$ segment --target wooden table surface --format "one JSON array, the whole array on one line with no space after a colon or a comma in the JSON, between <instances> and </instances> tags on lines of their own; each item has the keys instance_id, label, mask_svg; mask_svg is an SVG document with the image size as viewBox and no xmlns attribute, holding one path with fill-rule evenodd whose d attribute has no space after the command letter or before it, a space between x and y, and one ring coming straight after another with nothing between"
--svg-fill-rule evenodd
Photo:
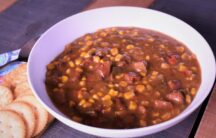
<instances>
[{"instance_id":1,"label":"wooden table surface","mask_svg":"<svg viewBox=\"0 0 216 138\"><path fill-rule=\"evenodd\" d=\"M195 123L193 131L195 131L194 133L195 137L200 138L211 138L216 137L214 134L214 133L216 130L216 87L214 87L209 100L205 103L209 103L206 105L205 104L201 107L201 111L197 110L198 113L199 111L199 114L197 113L199 115ZM94 0L92 3L82 10L87 10L96 8L100 7L113 6L131 6L144 7L148 7L155 1L153 0L111 0L107 1L103 0ZM8 8L16 2L16 0L0 0L0 12L2 12L8 9L8 10L11 8Z\"/></svg>"}]
</instances>

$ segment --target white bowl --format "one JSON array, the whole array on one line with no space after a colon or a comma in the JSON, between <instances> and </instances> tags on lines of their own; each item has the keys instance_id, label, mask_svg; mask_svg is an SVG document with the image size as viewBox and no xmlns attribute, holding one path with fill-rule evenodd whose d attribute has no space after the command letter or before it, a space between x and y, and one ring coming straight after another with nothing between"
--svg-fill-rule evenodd
<instances>
[{"instance_id":1,"label":"white bowl","mask_svg":"<svg viewBox=\"0 0 216 138\"><path fill-rule=\"evenodd\" d=\"M178 123L184 119L189 115L202 103L209 93L213 85L215 78L215 60L212 52L206 40L193 28L184 22L170 15L160 12L148 9L131 7L111 7L107 8L102 8L83 12L72 16L65 19L53 26L44 33L36 43L31 52L28 63L28 71L29 81L36 97L49 112L59 120L65 124L73 128L83 132L99 136L110 137L134 137L147 135L158 132L168 128ZM88 126L72 121L56 108L47 94L44 82L45 81L46 65L64 50L65 45L77 38L87 33L93 32L99 29L114 26L121 26L132 27L130 26L152 29L168 35L182 42L194 53L195 53L200 64L202 73L202 79L200 87L194 100L181 114L174 118L165 122L155 125L141 128L131 129L105 129Z\"/></svg>"}]
</instances>

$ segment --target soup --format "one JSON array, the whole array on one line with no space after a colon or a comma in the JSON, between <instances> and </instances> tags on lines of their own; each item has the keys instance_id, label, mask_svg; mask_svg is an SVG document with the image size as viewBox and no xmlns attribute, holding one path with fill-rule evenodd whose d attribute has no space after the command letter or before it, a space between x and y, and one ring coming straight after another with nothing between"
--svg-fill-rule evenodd
<instances>
[{"instance_id":1,"label":"soup","mask_svg":"<svg viewBox=\"0 0 216 138\"><path fill-rule=\"evenodd\" d=\"M195 55L182 43L164 34L151 30L129 27L114 27L99 30L95 32L84 35L66 46L64 51L49 64L47 66L46 78L45 82L48 94L58 109L73 120L87 125L104 128L120 129L131 128L138 128L157 124L173 118L182 112L192 101L196 94L201 82L201 73L199 65Z\"/></svg>"}]
</instances>

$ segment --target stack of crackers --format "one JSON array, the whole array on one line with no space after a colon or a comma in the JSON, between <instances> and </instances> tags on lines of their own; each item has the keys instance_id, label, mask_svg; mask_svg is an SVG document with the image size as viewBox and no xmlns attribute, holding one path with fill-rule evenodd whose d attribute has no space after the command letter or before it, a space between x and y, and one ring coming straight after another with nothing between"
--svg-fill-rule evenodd
<instances>
[{"instance_id":1,"label":"stack of crackers","mask_svg":"<svg viewBox=\"0 0 216 138\"><path fill-rule=\"evenodd\" d=\"M33 94L28 83L27 78L27 68L26 63L20 65L14 70L8 74L3 78L3 82L0 86L0 138L6 138L10 137L15 138L28 138L38 136L54 118L48 113L36 99Z\"/></svg>"}]
</instances>

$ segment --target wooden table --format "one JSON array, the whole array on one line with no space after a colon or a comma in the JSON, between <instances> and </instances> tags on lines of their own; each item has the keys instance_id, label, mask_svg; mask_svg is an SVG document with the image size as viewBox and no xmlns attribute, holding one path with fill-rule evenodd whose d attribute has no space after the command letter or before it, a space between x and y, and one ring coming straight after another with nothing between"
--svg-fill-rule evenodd
<instances>
[{"instance_id":1,"label":"wooden table","mask_svg":"<svg viewBox=\"0 0 216 138\"><path fill-rule=\"evenodd\" d=\"M182 129L184 129L184 126L186 126L190 125L187 130L185 130L186 135L182 135L183 137L186 136L194 136L198 138L211 138L215 137L214 133L216 130L216 104L215 106L216 100L216 87L214 87L211 94L199 109L198 108L194 114L188 118L188 120L192 120L189 125L187 122L181 123L183 125ZM154 4L154 0L111 0L107 1L103 0L95 0L82 10L87 10L96 8L100 7L113 6L131 6L144 7L148 7ZM9 7L15 3L16 3L16 0L0 0L0 12L4 12L6 10L10 10L10 8ZM156 134L155 136L148 136L151 137L157 137L162 136L159 134L161 134L165 137L174 136L174 135L170 135L172 132L177 134L176 135L180 135L177 128L175 126L169 130L165 133L169 133L166 135L163 133ZM35 36L31 36L33 37L28 37L34 40Z\"/></svg>"}]
</instances>

